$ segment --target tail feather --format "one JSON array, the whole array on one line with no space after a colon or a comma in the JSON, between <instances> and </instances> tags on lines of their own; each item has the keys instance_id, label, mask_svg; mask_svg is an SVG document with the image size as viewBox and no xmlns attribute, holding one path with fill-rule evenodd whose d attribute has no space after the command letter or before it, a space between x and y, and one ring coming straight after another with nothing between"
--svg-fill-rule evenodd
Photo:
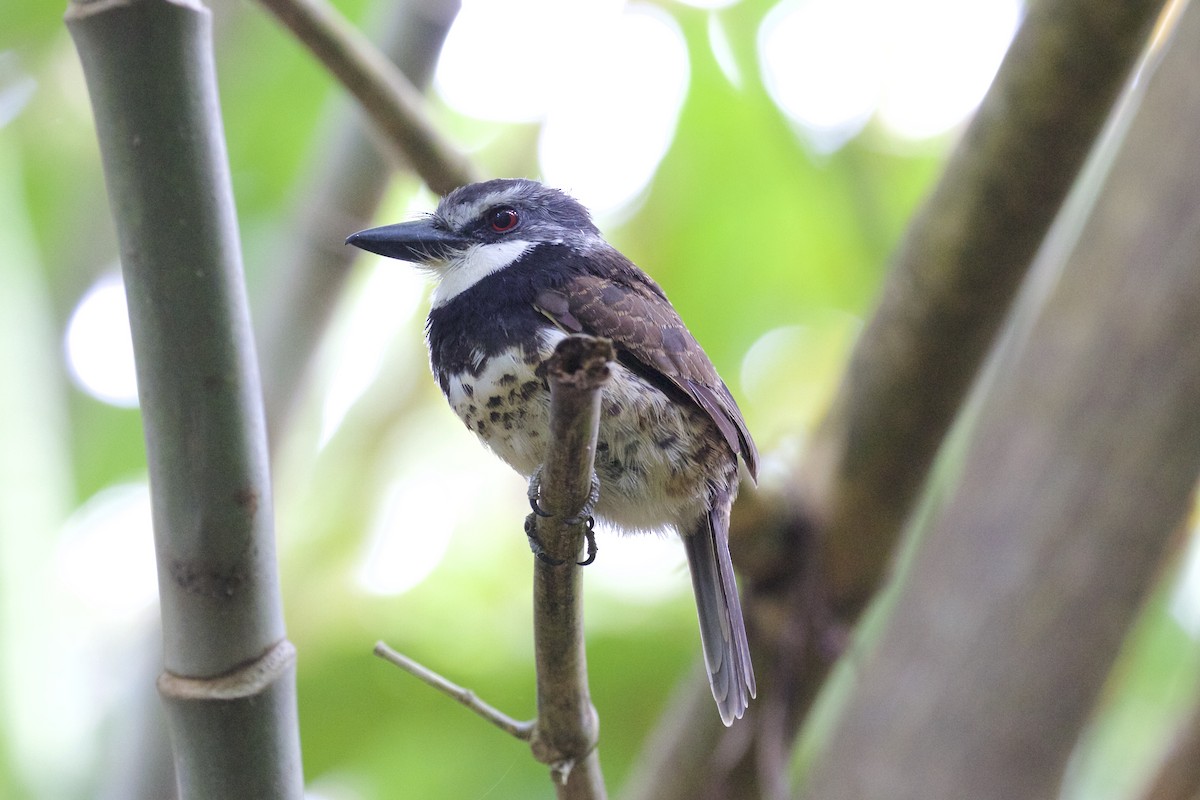
<instances>
[{"instance_id":1,"label":"tail feather","mask_svg":"<svg viewBox=\"0 0 1200 800\"><path fill-rule=\"evenodd\" d=\"M741 718L751 699L756 695L756 687L738 593L728 547L728 535L730 502L716 502L715 506L683 539L688 559L699 618L702 647L711 688L724 724L731 725L734 719Z\"/></svg>"}]
</instances>

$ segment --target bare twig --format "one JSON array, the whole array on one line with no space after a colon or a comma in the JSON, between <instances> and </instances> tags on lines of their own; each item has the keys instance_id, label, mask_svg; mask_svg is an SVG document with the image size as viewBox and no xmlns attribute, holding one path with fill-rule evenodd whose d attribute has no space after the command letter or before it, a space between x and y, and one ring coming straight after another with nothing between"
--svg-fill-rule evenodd
<instances>
[{"instance_id":1,"label":"bare twig","mask_svg":"<svg viewBox=\"0 0 1200 800\"><path fill-rule=\"evenodd\" d=\"M602 387L607 383L614 352L610 341L576 334L561 341L544 367L551 389L549 439L541 477L539 504L549 516L533 516L529 533L537 538L549 558L534 560L534 628L538 715L534 722L518 722L482 701L471 692L378 642L375 652L519 739L529 741L534 758L549 766L559 800L603 800L607 797L597 751L598 719L588 691L582 611L580 559L585 539L586 522L571 522L591 496Z\"/></svg>"},{"instance_id":2,"label":"bare twig","mask_svg":"<svg viewBox=\"0 0 1200 800\"><path fill-rule=\"evenodd\" d=\"M571 336L561 342L546 366L551 389L550 439L541 478L541 506L553 516L534 517L536 534L548 554L564 562L556 567L538 558L534 563L534 631L536 652L538 716L532 742L535 757L551 766L559 799L600 800L606 796L597 753L598 720L588 692L582 612L580 567L576 564L583 547L583 526L564 524L583 507L591 492L594 460L599 421L601 391L609 376L609 362L615 357L610 341L584 336Z\"/></svg>"},{"instance_id":3,"label":"bare twig","mask_svg":"<svg viewBox=\"0 0 1200 800\"><path fill-rule=\"evenodd\" d=\"M148 456L163 627L163 675L158 681L171 733L179 789L184 798L235 797L301 798L303 791L294 679L295 651L286 639L275 563L274 526L265 430L212 57L210 12L194 0L100 0L72 4L66 18L82 61L93 108L126 286Z\"/></svg>"},{"instance_id":4,"label":"bare twig","mask_svg":"<svg viewBox=\"0 0 1200 800\"><path fill-rule=\"evenodd\" d=\"M477 178L473 165L431 122L422 95L392 62L382 55L376 47L324 0L260 0L263 4L308 47L360 102L387 139L433 191L442 194Z\"/></svg>"},{"instance_id":5,"label":"bare twig","mask_svg":"<svg viewBox=\"0 0 1200 800\"><path fill-rule=\"evenodd\" d=\"M391 648L383 642L377 642L374 649L376 655L403 669L415 677L446 695L454 699L497 727L523 741L530 741L535 723L531 721L524 722L515 720L479 698L474 692L450 681L446 678Z\"/></svg>"}]
</instances>

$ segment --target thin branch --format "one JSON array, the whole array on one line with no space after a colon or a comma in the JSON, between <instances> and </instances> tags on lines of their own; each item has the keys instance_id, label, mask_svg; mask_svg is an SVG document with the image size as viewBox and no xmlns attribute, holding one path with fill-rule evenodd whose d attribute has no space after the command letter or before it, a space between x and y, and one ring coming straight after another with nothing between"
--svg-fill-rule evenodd
<instances>
[{"instance_id":1,"label":"thin branch","mask_svg":"<svg viewBox=\"0 0 1200 800\"><path fill-rule=\"evenodd\" d=\"M1200 47L1200 5L1189 4L1160 63L1145 82L1145 94L1084 222L1070 231L1064 260L1042 261L1047 292L1024 294L1011 332L964 416L961 451L943 501L930 510L885 631L857 668L855 690L813 770L808 797L903 800L970 797L976 800L1052 797L1132 622L1160 575L1177 527L1187 514L1200 466L1200 193L1194 167L1195 142L1200 135L1200 88L1195 81L1195 54ZM896 731L920 731L920 736L897 736Z\"/></svg>"},{"instance_id":2,"label":"thin branch","mask_svg":"<svg viewBox=\"0 0 1200 800\"><path fill-rule=\"evenodd\" d=\"M374 650L375 654L404 670L433 688L457 701L484 719L522 741L529 741L532 736L535 722L531 721L524 722L515 720L479 698L474 692L450 681L439 674L389 647L381 641L376 643Z\"/></svg>"},{"instance_id":3,"label":"thin branch","mask_svg":"<svg viewBox=\"0 0 1200 800\"><path fill-rule=\"evenodd\" d=\"M549 766L559 800L603 800L607 797L597 751L598 719L588 691L581 596L581 566L575 561L584 557L586 522L571 522L590 499L602 390L609 378L610 362L616 357L610 341L576 334L561 341L543 367L551 389L549 439L541 476L539 505L549 516L532 515L526 531L540 542L548 558L534 560L534 629L538 716L533 722L518 722L482 701L471 692L378 642L375 653L463 704L494 725L529 743L535 759Z\"/></svg>"},{"instance_id":4,"label":"thin branch","mask_svg":"<svg viewBox=\"0 0 1200 800\"><path fill-rule=\"evenodd\" d=\"M82 62L92 104L126 287L148 457L163 626L164 673L159 681L171 735L181 796L301 798L303 791L294 677L295 651L286 639L275 560L274 525L265 428L212 55L210 13L192 0L97 0L71 4L66 19Z\"/></svg>"},{"instance_id":5,"label":"thin branch","mask_svg":"<svg viewBox=\"0 0 1200 800\"><path fill-rule=\"evenodd\" d=\"M349 107L353 101L341 94L331 104L326 119L333 129L315 159L311 177L298 191L296 221L280 239L281 256L274 261L270 290L263 293L257 315L263 390L271 447L277 448L289 421L292 408L303 395L310 362L352 272L349 265L361 252L343 245L347 233L369 227L394 173L374 127ZM381 9L388 17L381 25L380 49L417 88L429 84L440 48L459 7L457 0L387 3Z\"/></svg>"},{"instance_id":6,"label":"thin branch","mask_svg":"<svg viewBox=\"0 0 1200 800\"><path fill-rule=\"evenodd\" d=\"M359 101L388 141L433 191L442 194L476 179L476 172L470 160L434 126L420 93L393 62L389 60L357 29L349 23L326 0L260 0L326 67Z\"/></svg>"},{"instance_id":7,"label":"thin branch","mask_svg":"<svg viewBox=\"0 0 1200 800\"><path fill-rule=\"evenodd\" d=\"M577 335L561 341L546 366L551 392L549 441L541 478L540 506L553 516L534 516L534 532L549 555L564 562L556 567L539 558L534 563L534 626L538 713L532 744L535 758L551 766L559 799L602 800L606 795L597 752L598 720L588 689L581 595L582 571L575 561L583 559L584 526L565 523L585 505L591 493L602 389L607 381L614 354L610 341Z\"/></svg>"}]
</instances>

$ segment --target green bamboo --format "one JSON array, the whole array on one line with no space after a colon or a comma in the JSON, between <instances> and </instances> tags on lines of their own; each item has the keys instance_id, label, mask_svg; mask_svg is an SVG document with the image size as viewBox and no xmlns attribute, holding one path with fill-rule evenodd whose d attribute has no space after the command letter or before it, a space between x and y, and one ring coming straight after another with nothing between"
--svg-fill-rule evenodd
<instances>
[{"instance_id":1,"label":"green bamboo","mask_svg":"<svg viewBox=\"0 0 1200 800\"><path fill-rule=\"evenodd\" d=\"M72 4L66 18L82 62L91 97L127 292L149 462L164 640L164 672L159 681L172 738L180 794L184 798L301 798L303 790L294 684L295 651L286 640L275 563L272 504L262 403L243 282L240 250L212 60L210 12L192 0L99 0Z\"/></svg>"}]
</instances>

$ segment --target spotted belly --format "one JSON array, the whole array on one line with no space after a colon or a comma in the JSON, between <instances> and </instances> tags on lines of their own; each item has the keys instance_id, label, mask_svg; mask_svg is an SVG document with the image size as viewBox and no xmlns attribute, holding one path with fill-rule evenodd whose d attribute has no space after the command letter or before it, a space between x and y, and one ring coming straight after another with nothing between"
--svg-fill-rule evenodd
<instances>
[{"instance_id":1,"label":"spotted belly","mask_svg":"<svg viewBox=\"0 0 1200 800\"><path fill-rule=\"evenodd\" d=\"M595 467L601 486L596 516L626 530L648 530L689 525L710 508L714 494L730 495L736 491L737 473L736 458L713 424L697 407L678 403L622 364L614 364L612 378L603 393ZM457 415L491 450L526 478L544 461L549 427L549 391L547 382L536 371L563 335L551 330L538 352L526 353L518 347L478 361L474 369L445 376L446 397Z\"/></svg>"},{"instance_id":2,"label":"spotted belly","mask_svg":"<svg viewBox=\"0 0 1200 800\"><path fill-rule=\"evenodd\" d=\"M527 354L517 347L491 357L479 360L477 369L449 375L446 384L446 396L452 408L465 425L502 459L527 478L543 462L549 415L549 391L547 381L535 373L542 360L541 353Z\"/></svg>"}]
</instances>

